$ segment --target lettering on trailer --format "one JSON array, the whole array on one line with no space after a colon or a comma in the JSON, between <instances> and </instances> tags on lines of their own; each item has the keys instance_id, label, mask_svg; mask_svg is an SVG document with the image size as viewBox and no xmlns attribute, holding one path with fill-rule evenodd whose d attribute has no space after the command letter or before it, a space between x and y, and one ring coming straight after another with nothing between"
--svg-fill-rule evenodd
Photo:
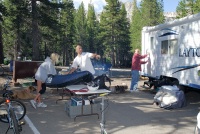
<instances>
[{"instance_id":1,"label":"lettering on trailer","mask_svg":"<svg viewBox=\"0 0 200 134\"><path fill-rule=\"evenodd\" d=\"M179 57L200 57L200 47L196 48L187 48L181 49L180 47L179 52Z\"/></svg>"}]
</instances>

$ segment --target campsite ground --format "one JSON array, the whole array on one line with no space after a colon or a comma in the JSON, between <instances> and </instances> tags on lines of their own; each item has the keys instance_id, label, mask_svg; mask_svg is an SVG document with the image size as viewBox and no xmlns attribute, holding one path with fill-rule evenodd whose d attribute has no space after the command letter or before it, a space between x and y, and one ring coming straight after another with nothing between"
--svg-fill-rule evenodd
<instances>
[{"instance_id":1,"label":"campsite ground","mask_svg":"<svg viewBox=\"0 0 200 134\"><path fill-rule=\"evenodd\" d=\"M162 109L152 104L154 95L156 95L151 90L147 89L142 86L144 81L142 79L139 83L140 92L134 93L130 93L128 90L124 93L119 93L117 94L113 93L108 96L108 107L105 112L106 112L106 127L108 134L135 134L133 133L142 134L190 134L194 133L194 129L196 124L196 116L199 111L200 98L200 94L196 92L190 92L185 95L187 100L187 106L179 109L172 110L168 110ZM26 123L27 124L23 126L23 130L22 134L26 134L37 133L43 134L47 133L52 134L100 134L100 129L99 124L101 121L101 115L99 120L95 115L93 116L77 117L75 121L66 114L65 108L65 104L67 100L58 101L56 105L56 100L60 98L59 93L54 89L48 89L46 93L43 97L43 101L49 106L43 109L42 108L34 109L30 106L29 100L23 100L27 108L27 115L25 119ZM130 86L130 69L112 69L112 85L118 85L124 83ZM0 122L0 133L5 133L8 125ZM31 80L28 79L21 79L17 81L20 83L26 82ZM6 79L0 76L0 81L1 83ZM69 98L67 95L65 98Z\"/></svg>"}]
</instances>

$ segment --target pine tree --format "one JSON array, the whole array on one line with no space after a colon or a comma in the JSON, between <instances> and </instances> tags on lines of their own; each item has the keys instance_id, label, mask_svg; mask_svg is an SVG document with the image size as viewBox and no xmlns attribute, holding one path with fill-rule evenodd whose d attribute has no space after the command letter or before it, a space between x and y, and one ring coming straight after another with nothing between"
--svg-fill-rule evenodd
<instances>
[{"instance_id":1,"label":"pine tree","mask_svg":"<svg viewBox=\"0 0 200 134\"><path fill-rule=\"evenodd\" d=\"M20 53L22 52L23 44L26 44L24 43L23 42L23 36L24 28L23 28L26 22L26 20L28 13L28 2L24 0L23 1L11 0L4 0L3 3L7 10L6 9L7 15L2 19L4 19L3 28L3 40L5 43L4 47L4 51L7 51L8 55L7 56L11 55L13 57L14 55L14 59L17 59L18 53L19 51Z\"/></svg>"},{"instance_id":2,"label":"pine tree","mask_svg":"<svg viewBox=\"0 0 200 134\"><path fill-rule=\"evenodd\" d=\"M186 0L187 9L188 15L190 15L195 13L195 6L196 0Z\"/></svg>"},{"instance_id":3,"label":"pine tree","mask_svg":"<svg viewBox=\"0 0 200 134\"><path fill-rule=\"evenodd\" d=\"M87 25L88 41L89 51L94 53L95 52L98 50L96 49L100 47L97 45L98 41L97 38L98 22L97 22L95 13L94 6L91 4L88 5L87 21Z\"/></svg>"},{"instance_id":4,"label":"pine tree","mask_svg":"<svg viewBox=\"0 0 200 134\"><path fill-rule=\"evenodd\" d=\"M164 4L163 0L157 0L156 7L157 8L156 12L156 16L158 20L157 22L159 22L156 24L160 24L164 23L165 19L164 14Z\"/></svg>"},{"instance_id":5,"label":"pine tree","mask_svg":"<svg viewBox=\"0 0 200 134\"><path fill-rule=\"evenodd\" d=\"M0 53L1 51L0 56L0 63L1 65L4 61L4 56L3 47L2 34L2 26L0 21Z\"/></svg>"},{"instance_id":6,"label":"pine tree","mask_svg":"<svg viewBox=\"0 0 200 134\"><path fill-rule=\"evenodd\" d=\"M177 8L176 9L177 14L177 18L182 18L189 15L197 13L200 11L198 7L198 4L197 4L199 0L181 0L178 4Z\"/></svg>"},{"instance_id":7,"label":"pine tree","mask_svg":"<svg viewBox=\"0 0 200 134\"><path fill-rule=\"evenodd\" d=\"M143 25L142 26L142 21L143 19L141 17L141 13L138 7L137 6L137 2L138 1L134 0L133 4L133 8L132 17L130 32L131 32L130 36L131 38L131 42L132 52L137 48L141 49L141 33Z\"/></svg>"},{"instance_id":8,"label":"pine tree","mask_svg":"<svg viewBox=\"0 0 200 134\"><path fill-rule=\"evenodd\" d=\"M200 0L196 0L195 4L194 5L194 13L199 13L200 11Z\"/></svg>"},{"instance_id":9,"label":"pine tree","mask_svg":"<svg viewBox=\"0 0 200 134\"><path fill-rule=\"evenodd\" d=\"M116 66L117 62L116 63L116 58L117 46L119 45L117 39L119 38L118 34L119 35L118 29L120 24L118 23L120 18L119 12L120 12L121 5L119 1L117 0L106 0L107 4L104 8L104 10L101 15L100 18L100 25L101 31L100 36L103 41L103 44L105 48L105 51L106 57L111 57L111 62L113 66Z\"/></svg>"},{"instance_id":10,"label":"pine tree","mask_svg":"<svg viewBox=\"0 0 200 134\"><path fill-rule=\"evenodd\" d=\"M0 63L1 65L4 61L4 53L3 46L2 33L2 29L3 15L5 15L6 8L4 6L2 2L0 2L0 14L1 12L0 17L0 53L1 51L0 56Z\"/></svg>"},{"instance_id":11,"label":"pine tree","mask_svg":"<svg viewBox=\"0 0 200 134\"><path fill-rule=\"evenodd\" d=\"M58 36L55 36L60 32L59 21L59 8L62 8L63 5L56 0L50 0L52 1L46 0L41 1L37 4L36 5L35 0L32 0L32 31L33 39L32 37L33 45L33 59L37 60L45 57L41 57L42 54L43 56L43 51L41 51L41 47L43 47L43 49L46 42L47 50L48 48L50 52L50 47L54 52L58 51L59 47L56 41L58 38ZM44 39L44 43L43 41Z\"/></svg>"},{"instance_id":12,"label":"pine tree","mask_svg":"<svg viewBox=\"0 0 200 134\"><path fill-rule=\"evenodd\" d=\"M38 23L39 19L38 21L39 14L37 10L37 5L36 0L31 0L31 7L32 11L31 9L32 17L32 22L31 20L32 24L32 39L33 51L32 60L39 60L39 36L40 38L39 31L39 25Z\"/></svg>"},{"instance_id":13,"label":"pine tree","mask_svg":"<svg viewBox=\"0 0 200 134\"><path fill-rule=\"evenodd\" d=\"M181 0L178 5L176 9L177 14L177 18L181 18L187 16L188 14L186 2L186 0Z\"/></svg>"},{"instance_id":14,"label":"pine tree","mask_svg":"<svg viewBox=\"0 0 200 134\"><path fill-rule=\"evenodd\" d=\"M163 0L142 0L140 4L140 8L137 7L137 3L136 0L134 0L133 5L134 3L134 6L132 16L131 29L130 27L131 35L131 41L132 51L137 48L141 49L141 32L143 27L148 26L154 26L160 24L164 22L163 7Z\"/></svg>"},{"instance_id":15,"label":"pine tree","mask_svg":"<svg viewBox=\"0 0 200 134\"><path fill-rule=\"evenodd\" d=\"M141 3L141 9L140 7L142 17L143 19L142 24L143 22L143 26L154 26L160 24L164 22L163 9L163 0L142 0Z\"/></svg>"},{"instance_id":16,"label":"pine tree","mask_svg":"<svg viewBox=\"0 0 200 134\"><path fill-rule=\"evenodd\" d=\"M75 30L74 21L74 8L73 1L71 0L63 0L64 7L61 9L60 16L61 34L60 33L61 44L60 48L62 49L63 57L63 64L65 65L69 65L70 63L70 61L72 61L74 57L73 53L74 51L73 45L74 45Z\"/></svg>"},{"instance_id":17,"label":"pine tree","mask_svg":"<svg viewBox=\"0 0 200 134\"><path fill-rule=\"evenodd\" d=\"M88 51L89 49L88 43L87 40L88 39L87 32L87 24L86 17L86 13L83 2L82 2L75 14L75 22L76 38L76 43L80 43L84 49L84 51Z\"/></svg>"},{"instance_id":18,"label":"pine tree","mask_svg":"<svg viewBox=\"0 0 200 134\"><path fill-rule=\"evenodd\" d=\"M122 4L119 15L120 15L120 18L118 24L119 24L118 29L118 36L117 41L118 39L117 52L116 58L117 64L117 66L126 66L126 67L130 65L131 61L130 44L130 33L129 28L130 30L130 25L129 21L127 17L127 13L125 7L125 6L126 5Z\"/></svg>"}]
</instances>

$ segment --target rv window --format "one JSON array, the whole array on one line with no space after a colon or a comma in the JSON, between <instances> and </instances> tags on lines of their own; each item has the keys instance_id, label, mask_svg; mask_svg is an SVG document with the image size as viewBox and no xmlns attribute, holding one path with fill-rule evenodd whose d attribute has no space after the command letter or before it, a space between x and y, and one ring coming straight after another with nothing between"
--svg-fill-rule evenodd
<instances>
[{"instance_id":1,"label":"rv window","mask_svg":"<svg viewBox=\"0 0 200 134\"><path fill-rule=\"evenodd\" d=\"M162 41L161 44L161 54L168 54L168 40L164 40L166 41Z\"/></svg>"},{"instance_id":2,"label":"rv window","mask_svg":"<svg viewBox=\"0 0 200 134\"><path fill-rule=\"evenodd\" d=\"M161 42L161 54L171 54L172 55L177 54L178 48L178 44L177 39L172 39L174 40L165 40Z\"/></svg>"},{"instance_id":3,"label":"rv window","mask_svg":"<svg viewBox=\"0 0 200 134\"><path fill-rule=\"evenodd\" d=\"M178 47L177 43L177 39L173 39L175 40L169 40L169 46L170 54L177 54Z\"/></svg>"},{"instance_id":4,"label":"rv window","mask_svg":"<svg viewBox=\"0 0 200 134\"><path fill-rule=\"evenodd\" d=\"M151 48L149 49L151 49L155 48L153 47L154 43L154 37L152 37L150 38L151 42L151 47L150 45Z\"/></svg>"}]
</instances>

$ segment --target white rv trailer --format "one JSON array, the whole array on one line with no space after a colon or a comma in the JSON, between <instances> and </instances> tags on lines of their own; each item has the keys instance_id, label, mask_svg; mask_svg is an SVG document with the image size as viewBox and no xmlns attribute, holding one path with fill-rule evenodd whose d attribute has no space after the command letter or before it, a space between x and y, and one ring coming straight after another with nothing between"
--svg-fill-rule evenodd
<instances>
[{"instance_id":1,"label":"white rv trailer","mask_svg":"<svg viewBox=\"0 0 200 134\"><path fill-rule=\"evenodd\" d=\"M144 27L142 31L142 52L144 55L147 51L150 52L150 62L142 66L142 72L151 76L157 76L164 75L177 78L181 84L196 84L200 85L200 78L197 74L200 69L200 66L194 68L181 71L172 74L176 71L181 68L172 69L172 68L179 67L191 66L196 64L200 64L200 13L193 15L189 16L169 22L155 26L151 27Z\"/></svg>"}]
</instances>

